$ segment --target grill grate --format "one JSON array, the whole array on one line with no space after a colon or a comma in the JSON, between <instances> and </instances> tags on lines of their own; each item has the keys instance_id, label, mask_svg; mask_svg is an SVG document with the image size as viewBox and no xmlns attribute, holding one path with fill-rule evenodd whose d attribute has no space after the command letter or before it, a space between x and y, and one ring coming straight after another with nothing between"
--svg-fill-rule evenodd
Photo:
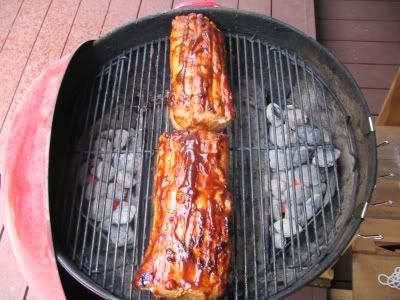
<instances>
[{"instance_id":1,"label":"grill grate","mask_svg":"<svg viewBox=\"0 0 400 300\"><path fill-rule=\"evenodd\" d=\"M231 227L234 248L229 286L226 290L226 299L243 298L255 299L276 296L308 273L326 255L339 234L344 222L340 221L344 207L341 189L343 182L339 160L328 168L328 156L334 154L332 146L344 153L353 153L353 142L347 126L347 115L340 101L312 69L293 53L247 36L227 35L226 39L230 78L233 91L237 118L228 130L230 141L230 189L234 197L234 211ZM75 132L79 139L76 144L73 162L68 165L68 176L65 184L67 192L57 200L57 231L65 237L61 245L78 269L101 288L115 296L127 299L148 298L150 294L132 290L131 280L141 262L151 229L152 209L151 204L153 172L158 139L162 132L170 130L167 114L166 101L169 85L168 54L168 37L127 50L104 66L85 90L81 118L77 120ZM320 198L311 196L311 217L305 205L297 207L297 202L301 196L305 198L308 187L302 184L297 197L295 186L288 183L295 178L294 156L299 155L302 146L306 146L308 155L303 168L298 169L301 183L316 177L317 183L310 188L312 195L326 195ZM285 119L289 119L290 104L301 110L301 116L294 121L309 119L308 124L314 129L309 136L304 125L293 130L283 125L278 129L277 122L281 122L276 114L272 113L272 124L267 123L269 103L275 103ZM289 237L285 239L280 233L284 232L282 217L276 226L272 187L274 175L278 178L278 215L284 214L284 191L289 199L291 191L296 196L288 202L286 210L289 222ZM283 170L275 173L271 168L271 160L278 162L280 147L272 143L282 136L289 155L283 155ZM313 175L312 154L323 148L322 167ZM128 207L134 206L134 210L122 211L122 203L112 200L123 197ZM325 129L324 141L311 145ZM122 190L117 188L129 181L137 181ZM112 202L101 204L102 198L110 198ZM124 140L122 130L128 131L128 139ZM278 233L281 239L273 238ZM316 156L316 164L321 157ZM116 175L121 171L121 179ZM130 223L124 220L133 218Z\"/></svg>"}]
</instances>

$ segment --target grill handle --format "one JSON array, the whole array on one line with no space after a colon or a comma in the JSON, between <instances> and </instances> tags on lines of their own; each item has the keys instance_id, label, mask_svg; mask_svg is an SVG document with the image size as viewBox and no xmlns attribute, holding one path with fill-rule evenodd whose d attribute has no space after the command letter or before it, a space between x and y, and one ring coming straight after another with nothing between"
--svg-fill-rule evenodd
<instances>
[{"instance_id":1,"label":"grill handle","mask_svg":"<svg viewBox=\"0 0 400 300\"><path fill-rule=\"evenodd\" d=\"M185 1L176 6L176 9L182 8L205 7L221 7L223 6L219 3L211 0L202 0L198 1L194 0L187 0L189 1Z\"/></svg>"}]
</instances>

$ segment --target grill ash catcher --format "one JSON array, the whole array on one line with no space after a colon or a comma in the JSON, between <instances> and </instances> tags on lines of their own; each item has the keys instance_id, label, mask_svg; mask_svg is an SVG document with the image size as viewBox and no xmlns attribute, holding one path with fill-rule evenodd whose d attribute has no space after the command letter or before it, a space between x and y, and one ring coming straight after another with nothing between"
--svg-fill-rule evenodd
<instances>
[{"instance_id":1,"label":"grill ash catcher","mask_svg":"<svg viewBox=\"0 0 400 300\"><path fill-rule=\"evenodd\" d=\"M131 299L150 298L150 294L132 289L132 278L140 264L148 241L152 217L151 196L157 141L162 132L171 130L168 120L166 101L170 84L168 38L174 16L192 12L202 13L214 21L225 35L228 67L237 117L227 132L230 140L230 187L234 200L234 211L230 226L234 246L229 281L224 298L229 299L277 299L292 293L314 279L334 262L354 236L365 214L376 180L376 139L371 117L363 96L349 72L322 46L297 30L276 20L258 14L214 7L191 7L166 12L133 21L96 40L85 43L70 57L53 66L33 84L11 127L10 135L15 137L6 144L1 191L6 203L7 227L13 239L12 245L24 274L35 293L43 298L64 298L56 262L76 280L95 293L107 299ZM29 236L25 233L27 224L22 220L32 220ZM29 154L29 162L17 158ZM33 176L31 166L36 166Z\"/></svg>"}]
</instances>

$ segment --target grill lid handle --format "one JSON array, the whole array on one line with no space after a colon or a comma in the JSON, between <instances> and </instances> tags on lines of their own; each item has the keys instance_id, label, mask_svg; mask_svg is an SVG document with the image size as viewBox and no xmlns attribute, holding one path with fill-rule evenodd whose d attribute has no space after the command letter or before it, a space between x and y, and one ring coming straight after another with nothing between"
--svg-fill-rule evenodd
<instances>
[{"instance_id":1,"label":"grill lid handle","mask_svg":"<svg viewBox=\"0 0 400 300\"><path fill-rule=\"evenodd\" d=\"M205 7L221 7L223 6L219 3L211 0L202 0L198 1L194 0L189 0L181 3L176 6L176 9L182 8Z\"/></svg>"}]
</instances>

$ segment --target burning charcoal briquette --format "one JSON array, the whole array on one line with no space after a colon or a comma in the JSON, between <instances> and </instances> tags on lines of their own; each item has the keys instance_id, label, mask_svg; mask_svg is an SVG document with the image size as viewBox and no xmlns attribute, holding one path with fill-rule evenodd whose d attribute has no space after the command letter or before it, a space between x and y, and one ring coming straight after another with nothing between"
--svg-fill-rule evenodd
<instances>
[{"instance_id":1,"label":"burning charcoal briquette","mask_svg":"<svg viewBox=\"0 0 400 300\"><path fill-rule=\"evenodd\" d=\"M286 243L285 237L284 239L282 236L282 234L278 233L274 233L274 242L275 248L279 249L283 249L285 247Z\"/></svg>"},{"instance_id":2,"label":"burning charcoal briquette","mask_svg":"<svg viewBox=\"0 0 400 300\"><path fill-rule=\"evenodd\" d=\"M271 192L274 197L278 197L279 193L279 190L282 194L287 188L287 185L286 176L284 172L279 172L280 174L279 179L277 175L273 175L273 177L271 180Z\"/></svg>"},{"instance_id":3,"label":"burning charcoal briquette","mask_svg":"<svg viewBox=\"0 0 400 300\"><path fill-rule=\"evenodd\" d=\"M119 247L121 247L125 245L126 241L128 245L133 243L134 236L131 228L130 225L122 224L121 225L112 225L111 228L110 233L110 237L111 241ZM105 228L107 231L109 226L103 226L103 230ZM118 226L119 226L119 230L118 231Z\"/></svg>"},{"instance_id":4,"label":"burning charcoal briquette","mask_svg":"<svg viewBox=\"0 0 400 300\"><path fill-rule=\"evenodd\" d=\"M102 157L107 153L111 152L113 147L112 148L112 144L108 139L102 138L97 138L94 145L94 150L99 152L100 157Z\"/></svg>"},{"instance_id":5,"label":"burning charcoal briquette","mask_svg":"<svg viewBox=\"0 0 400 300\"><path fill-rule=\"evenodd\" d=\"M123 170L119 170L117 176L117 182L122 185L123 185L123 187L128 189L131 187L136 185L136 180L132 174L128 172L124 172Z\"/></svg>"},{"instance_id":6,"label":"burning charcoal briquette","mask_svg":"<svg viewBox=\"0 0 400 300\"><path fill-rule=\"evenodd\" d=\"M298 147L295 147L291 149L287 149L286 152L287 157L293 162L293 167L295 167L299 166L305 162L309 156L308 147L302 146ZM290 157L290 151L292 152Z\"/></svg>"},{"instance_id":7,"label":"burning charcoal briquette","mask_svg":"<svg viewBox=\"0 0 400 300\"><path fill-rule=\"evenodd\" d=\"M100 135L100 137L104 139L108 139L111 140L114 136L114 131L113 129L109 129L109 130L102 131Z\"/></svg>"},{"instance_id":8,"label":"burning charcoal briquette","mask_svg":"<svg viewBox=\"0 0 400 300\"><path fill-rule=\"evenodd\" d=\"M302 126L298 126L297 129L297 134L300 141L306 145L318 145L322 144L323 140L323 136L321 132L318 128L313 127L309 125L306 125Z\"/></svg>"},{"instance_id":9,"label":"burning charcoal briquette","mask_svg":"<svg viewBox=\"0 0 400 300\"><path fill-rule=\"evenodd\" d=\"M281 204L280 204L278 199L276 198L272 198L272 212L274 220L278 220L282 218L282 213Z\"/></svg>"},{"instance_id":10,"label":"burning charcoal briquette","mask_svg":"<svg viewBox=\"0 0 400 300\"><path fill-rule=\"evenodd\" d=\"M270 168L276 170L283 170L288 169L292 167L298 167L307 160L308 156L308 147L302 146L298 148L294 147L290 149L282 150L283 149L271 150L269 152L269 160Z\"/></svg>"},{"instance_id":11,"label":"burning charcoal briquette","mask_svg":"<svg viewBox=\"0 0 400 300\"><path fill-rule=\"evenodd\" d=\"M96 221L107 220L109 219L113 209L114 201L111 199L107 199L103 197L99 198L95 198L91 203L90 214L90 218Z\"/></svg>"},{"instance_id":12,"label":"burning charcoal briquette","mask_svg":"<svg viewBox=\"0 0 400 300\"><path fill-rule=\"evenodd\" d=\"M283 124L282 126L276 127L270 126L269 129L269 139L271 143L272 143L278 147L282 147L290 145L291 143L295 143L295 137L292 130L291 130L287 124Z\"/></svg>"},{"instance_id":13,"label":"burning charcoal briquette","mask_svg":"<svg viewBox=\"0 0 400 300\"><path fill-rule=\"evenodd\" d=\"M305 220L304 216L303 205L302 204L296 205L291 204L290 208L286 214L285 215L285 219L291 220L290 219L291 217L292 221L293 222L297 223L301 226L304 226L305 224Z\"/></svg>"},{"instance_id":14,"label":"burning charcoal briquette","mask_svg":"<svg viewBox=\"0 0 400 300\"><path fill-rule=\"evenodd\" d=\"M297 184L295 183L294 185L290 185L289 192L289 199L292 205L292 206L303 202L311 195L311 189L308 187L304 185L303 188L301 184ZM287 198L288 193L287 192L289 191L285 191L286 200L287 202L288 196Z\"/></svg>"},{"instance_id":15,"label":"burning charcoal briquette","mask_svg":"<svg viewBox=\"0 0 400 300\"><path fill-rule=\"evenodd\" d=\"M308 164L305 164L300 167L294 169L294 177L296 181L297 179L300 183L304 183L305 186L314 186L319 184L321 179L321 181L325 181L323 174L320 173L319 168L312 164L306 165Z\"/></svg>"},{"instance_id":16,"label":"burning charcoal briquette","mask_svg":"<svg viewBox=\"0 0 400 300\"><path fill-rule=\"evenodd\" d=\"M114 149L121 149L125 147L128 141L129 133L127 130L122 129L118 129L116 130L115 131L115 135L113 143Z\"/></svg>"},{"instance_id":17,"label":"burning charcoal briquette","mask_svg":"<svg viewBox=\"0 0 400 300\"><path fill-rule=\"evenodd\" d=\"M313 215L317 213L317 212L321 207L321 196L318 194L317 194L313 196L315 197L310 197L305 203L307 220L308 220L313 217ZM313 207L313 203L314 205L314 210Z\"/></svg>"},{"instance_id":18,"label":"burning charcoal briquette","mask_svg":"<svg viewBox=\"0 0 400 300\"><path fill-rule=\"evenodd\" d=\"M300 109L294 108L293 106L289 105L288 104L287 111L287 121L291 129L295 130L297 126L299 126L307 124L308 120L308 117L306 113Z\"/></svg>"},{"instance_id":19,"label":"burning charcoal briquette","mask_svg":"<svg viewBox=\"0 0 400 300\"><path fill-rule=\"evenodd\" d=\"M292 232L293 235L297 233L298 231L299 233L303 230L301 226L297 224L293 218L291 223L288 219L284 218L275 222L274 225L273 225L277 233L281 233L281 224L283 228L283 236L286 237L290 237Z\"/></svg>"},{"instance_id":20,"label":"burning charcoal briquette","mask_svg":"<svg viewBox=\"0 0 400 300\"><path fill-rule=\"evenodd\" d=\"M96 168L96 172L93 167L91 170L91 174L95 176L100 180L104 182L107 182L111 180L115 177L115 174L116 172L114 167L112 167L111 162L98 161Z\"/></svg>"},{"instance_id":21,"label":"burning charcoal briquette","mask_svg":"<svg viewBox=\"0 0 400 300\"><path fill-rule=\"evenodd\" d=\"M99 181L97 181L88 184L85 191L85 199L88 200L89 200L100 197L105 197L107 194L107 183L103 183Z\"/></svg>"},{"instance_id":22,"label":"burning charcoal briquette","mask_svg":"<svg viewBox=\"0 0 400 300\"><path fill-rule=\"evenodd\" d=\"M312 163L317 166L322 167L331 167L333 166L335 161L340 157L340 150L337 149L332 147L329 147L329 149L322 147L318 147L314 156L312 160Z\"/></svg>"},{"instance_id":23,"label":"burning charcoal briquette","mask_svg":"<svg viewBox=\"0 0 400 300\"><path fill-rule=\"evenodd\" d=\"M114 210L112 216L112 223L115 224L123 224L130 223L134 217L136 212L136 208L135 206L131 204L130 206L128 202L122 201L124 202L120 202Z\"/></svg>"},{"instance_id":24,"label":"burning charcoal briquette","mask_svg":"<svg viewBox=\"0 0 400 300\"><path fill-rule=\"evenodd\" d=\"M128 141L128 145L127 147L129 151L132 151L137 152L141 151L142 147L143 139L142 141L143 133L143 129L140 129L137 131L133 129L130 129L129 137Z\"/></svg>"},{"instance_id":25,"label":"burning charcoal briquette","mask_svg":"<svg viewBox=\"0 0 400 300\"><path fill-rule=\"evenodd\" d=\"M120 155L116 154L114 155L113 159L113 163L114 167L121 171L125 171L125 167L126 168L126 172L129 173L134 174L134 163L137 167L139 163L138 164L137 158L135 161L135 154L133 153L121 153Z\"/></svg>"},{"instance_id":26,"label":"burning charcoal briquette","mask_svg":"<svg viewBox=\"0 0 400 300\"><path fill-rule=\"evenodd\" d=\"M273 103L271 103L267 105L266 112L266 116L269 123L273 126L277 127L282 125L284 121L284 116L281 109L278 104Z\"/></svg>"},{"instance_id":27,"label":"burning charcoal briquette","mask_svg":"<svg viewBox=\"0 0 400 300\"><path fill-rule=\"evenodd\" d=\"M285 151L280 149L276 149L278 150L270 150L269 153L269 165L271 169L275 169L282 170L286 169L286 167L288 163L289 162L285 161Z\"/></svg>"},{"instance_id":28,"label":"burning charcoal briquette","mask_svg":"<svg viewBox=\"0 0 400 300\"><path fill-rule=\"evenodd\" d=\"M107 198L113 199L117 199L122 200L125 198L126 191L125 191L123 186L117 182L111 182L110 184L109 182L107 193Z\"/></svg>"}]
</instances>

